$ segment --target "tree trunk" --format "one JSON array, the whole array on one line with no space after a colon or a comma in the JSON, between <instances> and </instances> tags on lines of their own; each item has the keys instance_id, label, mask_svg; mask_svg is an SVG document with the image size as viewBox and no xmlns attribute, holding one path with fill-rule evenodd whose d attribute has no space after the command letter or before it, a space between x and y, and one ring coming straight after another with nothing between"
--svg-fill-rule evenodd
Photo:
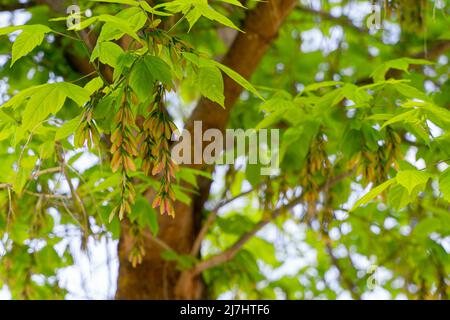
<instances>
[{"instance_id":1,"label":"tree trunk","mask_svg":"<svg viewBox=\"0 0 450 320\"><path fill-rule=\"evenodd\" d=\"M134 269L128 259L129 251L132 245L132 238L128 231L128 224L123 222L119 247L119 260L120 266L116 299L198 299L207 297L205 287L200 277L191 277L186 273L180 278L181 273L176 269L174 263L168 262L161 258L161 248L150 237L146 238L145 246L146 252L142 263ZM298 0L271 0L264 2L260 2L255 9L250 12L245 20L243 28L245 33L239 33L222 62L248 79L256 69L264 54L273 42L282 23L296 4ZM199 178L199 195L193 199L190 206L177 202L175 206L176 217L173 219L167 216L159 216L160 231L158 237L176 251L182 254L189 254L198 231L204 202L208 199L211 181ZM203 129L217 128L223 131L226 127L231 109L242 91L242 87L224 75L225 95L225 110L206 99L202 99L193 113L185 129L192 131L194 121L202 121ZM208 169L206 165L196 165L196 169ZM153 197L148 193L149 200Z\"/></svg>"},{"instance_id":2,"label":"tree trunk","mask_svg":"<svg viewBox=\"0 0 450 320\"><path fill-rule=\"evenodd\" d=\"M118 283L118 289L116 295L116 299L175 299L174 289L179 276L179 272L175 267L175 263L166 261L161 258L162 249L148 237L145 243L145 248L146 252L142 263L134 268L128 260L128 255L132 245L132 238L129 234L128 229L128 224L124 221L122 224L121 236L119 244L119 257L120 265ZM176 219L165 215L158 218L160 231L158 237L174 250L180 253L189 254L196 232L194 217L192 213L192 208L180 202L175 202ZM202 281L196 281L190 290L189 299L199 299L204 297L205 291Z\"/></svg>"}]
</instances>

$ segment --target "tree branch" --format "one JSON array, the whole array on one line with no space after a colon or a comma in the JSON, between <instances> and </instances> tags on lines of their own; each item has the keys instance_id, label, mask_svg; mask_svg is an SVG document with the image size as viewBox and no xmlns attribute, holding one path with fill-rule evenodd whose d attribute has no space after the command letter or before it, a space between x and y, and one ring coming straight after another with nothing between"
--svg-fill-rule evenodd
<instances>
[{"instance_id":1,"label":"tree branch","mask_svg":"<svg viewBox=\"0 0 450 320\"><path fill-rule=\"evenodd\" d=\"M432 60L437 58L441 55L445 53L450 50L450 40L439 40L434 43L430 49L427 49L411 56L412 58L421 59L425 59ZM401 75L402 71L397 69L389 69L386 74L386 79L393 78L398 79ZM363 78L355 82L360 85L370 84L374 81L370 78ZM423 66L419 65L411 65L409 70L416 70Z\"/></svg>"},{"instance_id":2,"label":"tree branch","mask_svg":"<svg viewBox=\"0 0 450 320\"><path fill-rule=\"evenodd\" d=\"M147 232L145 232L144 235L144 237L150 240L156 244L163 250L177 252L171 248L167 243L160 239Z\"/></svg>"},{"instance_id":3,"label":"tree branch","mask_svg":"<svg viewBox=\"0 0 450 320\"><path fill-rule=\"evenodd\" d=\"M41 170L36 172L32 175L32 178L38 177L43 175L56 173L60 173L62 169L61 167L53 167L55 168L50 168Z\"/></svg>"},{"instance_id":4,"label":"tree branch","mask_svg":"<svg viewBox=\"0 0 450 320\"><path fill-rule=\"evenodd\" d=\"M360 295L356 292L357 288L349 277L345 274L345 270L343 269L339 263L338 258L334 255L333 250L333 249L329 240L328 238L325 245L326 246L326 250L331 259L332 263L337 269L339 271L340 277L342 281L345 285L349 291L353 299L358 300L360 300Z\"/></svg>"},{"instance_id":5,"label":"tree branch","mask_svg":"<svg viewBox=\"0 0 450 320\"><path fill-rule=\"evenodd\" d=\"M61 171L63 174L68 184L72 198L75 208L80 211L83 222L82 229L84 229L83 246L85 249L87 246L87 240L89 228L89 222L88 215L86 211L85 206L82 200L74 186L68 172L67 167L66 160L64 159L64 155L63 148L60 142L55 143L56 155L61 167Z\"/></svg>"},{"instance_id":6,"label":"tree branch","mask_svg":"<svg viewBox=\"0 0 450 320\"><path fill-rule=\"evenodd\" d=\"M254 228L241 236L233 245L224 251L205 260L198 263L192 270L192 275L194 276L199 274L206 270L228 261L234 258L234 257L239 251L253 236L265 226L278 217L284 212L289 209L302 202L303 198L303 193L299 198L295 198L285 205L284 205L273 211L271 215L267 218L262 220L254 226Z\"/></svg>"},{"instance_id":7,"label":"tree branch","mask_svg":"<svg viewBox=\"0 0 450 320\"><path fill-rule=\"evenodd\" d=\"M61 13L64 12L65 0L35 0L34 2L37 4L42 5L46 5L50 7L53 11Z\"/></svg>"},{"instance_id":8,"label":"tree branch","mask_svg":"<svg viewBox=\"0 0 450 320\"><path fill-rule=\"evenodd\" d=\"M70 196L57 194L53 194L37 193L26 190L23 192L36 197L42 197L48 199L57 199L66 200L70 200L72 199Z\"/></svg>"},{"instance_id":9,"label":"tree branch","mask_svg":"<svg viewBox=\"0 0 450 320\"><path fill-rule=\"evenodd\" d=\"M199 232L194 242L191 252L191 256L197 256L201 248L201 244L207 233L209 229L216 219L217 218L219 209L228 204L254 191L254 188L244 192L236 196L226 200L222 201L215 207L211 210L210 214Z\"/></svg>"},{"instance_id":10,"label":"tree branch","mask_svg":"<svg viewBox=\"0 0 450 320\"><path fill-rule=\"evenodd\" d=\"M321 10L317 10L307 7L303 6L299 6L298 5L297 10L303 12L308 13L319 16L323 19L326 20L333 21L343 26L346 26L356 31L361 33L365 33L368 32L368 29L363 27L359 27L355 25L351 19L344 15L338 16L334 16L328 12L326 11Z\"/></svg>"},{"instance_id":11,"label":"tree branch","mask_svg":"<svg viewBox=\"0 0 450 320\"><path fill-rule=\"evenodd\" d=\"M0 4L0 12L11 11L12 11L29 8L29 7L33 6L33 3L29 2L27 3L22 3L4 4Z\"/></svg>"},{"instance_id":12,"label":"tree branch","mask_svg":"<svg viewBox=\"0 0 450 320\"><path fill-rule=\"evenodd\" d=\"M286 204L274 210L270 217L262 220L254 226L254 228L240 237L233 245L224 251L205 260L198 263L192 270L193 275L197 275L206 270L232 259L242 247L246 243L260 230L269 223L278 217L287 210L302 202L304 194L303 194L296 198L295 198ZM354 169L343 173L329 179L319 188L319 192L326 191L337 183L350 176L354 173Z\"/></svg>"}]
</instances>

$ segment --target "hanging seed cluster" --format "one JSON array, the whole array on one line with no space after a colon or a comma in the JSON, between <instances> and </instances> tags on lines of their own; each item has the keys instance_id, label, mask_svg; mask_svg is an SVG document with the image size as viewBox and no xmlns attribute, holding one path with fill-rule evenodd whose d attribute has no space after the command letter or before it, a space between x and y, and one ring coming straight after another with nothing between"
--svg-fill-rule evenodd
<instances>
[{"instance_id":1,"label":"hanging seed cluster","mask_svg":"<svg viewBox=\"0 0 450 320\"><path fill-rule=\"evenodd\" d=\"M277 204L280 200L284 199L288 200L289 199L288 195L289 187L288 181L290 179L285 175L280 177L280 179L276 181L267 177L265 184L265 188L261 190L262 192L261 198L262 210L265 212L271 212L275 209Z\"/></svg>"},{"instance_id":2,"label":"hanging seed cluster","mask_svg":"<svg viewBox=\"0 0 450 320\"><path fill-rule=\"evenodd\" d=\"M385 1L377 0L372 0L372 4L377 4L382 5L385 10L387 19L395 15L403 30L410 32L413 32L422 30L425 24L425 20L427 5L427 0L383 0Z\"/></svg>"},{"instance_id":3,"label":"hanging seed cluster","mask_svg":"<svg viewBox=\"0 0 450 320\"><path fill-rule=\"evenodd\" d=\"M397 160L401 158L401 152L400 148L401 138L398 134L390 129L388 129L384 144L380 146L376 152L370 151L364 151L360 152L354 157L350 163L357 168L356 173L363 176L362 182L367 185L370 182L377 184L381 183L387 179L389 171L392 167L397 165Z\"/></svg>"},{"instance_id":4,"label":"hanging seed cluster","mask_svg":"<svg viewBox=\"0 0 450 320\"><path fill-rule=\"evenodd\" d=\"M316 179L316 174L320 174L324 177L330 174L331 163L328 158L325 148L325 141L323 133L319 133L315 138L312 143L309 150L304 167L302 168L300 183L303 188L305 194L304 199L308 202L315 202L318 198L318 190L319 188Z\"/></svg>"},{"instance_id":5,"label":"hanging seed cluster","mask_svg":"<svg viewBox=\"0 0 450 320\"><path fill-rule=\"evenodd\" d=\"M133 267L135 267L139 264L141 264L144 256L145 255L144 236L142 232L142 229L136 221L132 222L131 221L130 230L131 238L133 242L132 245L130 252L128 256L128 259L131 263Z\"/></svg>"},{"instance_id":6,"label":"hanging seed cluster","mask_svg":"<svg viewBox=\"0 0 450 320\"><path fill-rule=\"evenodd\" d=\"M160 207L160 214L167 214L173 217L175 216L173 204L175 197L171 184L172 179L175 178L175 173L177 169L177 165L171 160L170 143L172 133L177 129L174 123L170 119L166 113L163 106L164 92L164 87L160 84L156 89L153 102L149 109L149 115L143 124L143 130L141 134L142 148L142 157L143 161L142 166L144 173L150 176L158 176L160 179L160 188L152 204L153 208Z\"/></svg>"},{"instance_id":7,"label":"hanging seed cluster","mask_svg":"<svg viewBox=\"0 0 450 320\"><path fill-rule=\"evenodd\" d=\"M157 83L152 101L148 109L148 114L140 132L136 124L136 118L133 112L133 98L131 90L128 86L124 86L122 94L118 100L119 106L114 119L114 127L110 139L111 166L112 172L121 172L120 195L120 202L112 211L110 215L110 221L117 213L120 219L131 212L135 199L136 193L129 174L136 171L135 159L139 156L142 160L142 170L146 175L159 177L160 187L152 204L154 208L159 207L160 213L175 216L173 203L175 196L171 183L175 177L177 166L171 159L170 143L173 132L178 130L165 111L164 104L164 97L165 87ZM75 135L75 145L80 147L86 144L90 147L100 142L100 135L93 118L93 103L89 103L86 108Z\"/></svg>"},{"instance_id":8,"label":"hanging seed cluster","mask_svg":"<svg viewBox=\"0 0 450 320\"><path fill-rule=\"evenodd\" d=\"M97 104L96 101L92 102L88 103L82 116L81 121L74 135L74 145L79 148L83 147L87 142L87 146L90 148L95 145L99 145L100 139L100 134L96 125L93 119L93 106Z\"/></svg>"},{"instance_id":9,"label":"hanging seed cluster","mask_svg":"<svg viewBox=\"0 0 450 320\"><path fill-rule=\"evenodd\" d=\"M118 111L114 119L115 127L111 136L111 143L112 143L110 151L112 155L111 164L111 168L114 173L121 170L122 176L120 188L120 195L121 200L118 206L111 213L110 220L118 212L120 220L127 214L131 212L131 207L134 203L135 197L135 191L130 177L130 173L136 170L133 158L138 155L135 134L135 119L130 102L130 92L126 89L121 99Z\"/></svg>"}]
</instances>

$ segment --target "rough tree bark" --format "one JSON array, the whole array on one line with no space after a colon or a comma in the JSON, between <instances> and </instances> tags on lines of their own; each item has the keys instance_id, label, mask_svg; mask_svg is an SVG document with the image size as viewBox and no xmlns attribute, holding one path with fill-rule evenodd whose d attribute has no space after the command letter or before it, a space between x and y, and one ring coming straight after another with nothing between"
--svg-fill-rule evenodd
<instances>
[{"instance_id":1,"label":"rough tree bark","mask_svg":"<svg viewBox=\"0 0 450 320\"><path fill-rule=\"evenodd\" d=\"M197 299L206 297L206 291L202 281L199 277L191 277L184 275L180 280L180 272L176 269L174 264L161 259L161 247L149 235L145 244L146 254L141 264L134 269L128 261L129 251L132 245L132 239L129 234L127 224L123 222L119 249L119 258L120 264L117 295L116 299ZM243 27L244 33L239 33L222 62L248 79L256 69L261 59L276 37L280 26L296 4L298 0L270 0L258 4L256 8L249 13L245 20ZM199 179L199 196L194 198L190 207L177 201L175 205L176 219L165 216L159 216L160 231L158 237L173 249L182 254L189 254L199 228L202 206L209 196L210 180ZM194 111L187 125L187 130L192 131L194 121L202 121L204 130L211 128L217 128L223 131L226 127L231 109L242 91L240 86L227 77L224 77L225 91L225 110L206 99L202 99ZM197 165L196 168L205 169L205 165ZM151 198L150 191L147 197Z\"/></svg>"}]
</instances>

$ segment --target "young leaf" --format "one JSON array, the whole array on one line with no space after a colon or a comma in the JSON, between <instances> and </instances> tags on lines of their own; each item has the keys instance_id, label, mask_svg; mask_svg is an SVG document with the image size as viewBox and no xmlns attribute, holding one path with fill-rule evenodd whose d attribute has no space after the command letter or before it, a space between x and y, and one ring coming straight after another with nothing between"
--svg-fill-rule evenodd
<instances>
[{"instance_id":1,"label":"young leaf","mask_svg":"<svg viewBox=\"0 0 450 320\"><path fill-rule=\"evenodd\" d=\"M71 83L65 82L60 82L54 84L58 89L62 91L65 95L75 102L78 106L82 106L89 100L90 96L90 92L86 89Z\"/></svg>"},{"instance_id":2,"label":"young leaf","mask_svg":"<svg viewBox=\"0 0 450 320\"><path fill-rule=\"evenodd\" d=\"M97 22L98 21L102 22L109 23L118 29L127 34L139 42L142 43L141 39L133 29L126 19L119 18L119 17L106 14L101 15L92 17L87 19L78 24L77 24L72 27L68 29L77 31L82 30Z\"/></svg>"},{"instance_id":3,"label":"young leaf","mask_svg":"<svg viewBox=\"0 0 450 320\"><path fill-rule=\"evenodd\" d=\"M189 27L188 32L190 32L192 28L198 20L202 15L201 11L197 8L194 8L190 10L185 14L185 17L189 24Z\"/></svg>"},{"instance_id":4,"label":"young leaf","mask_svg":"<svg viewBox=\"0 0 450 320\"><path fill-rule=\"evenodd\" d=\"M450 168L448 168L440 175L439 182L439 186L441 193L442 191L443 198L449 202L450 202Z\"/></svg>"},{"instance_id":5,"label":"young leaf","mask_svg":"<svg viewBox=\"0 0 450 320\"><path fill-rule=\"evenodd\" d=\"M25 130L32 130L44 120L51 114L55 114L63 105L66 99L66 95L59 90L57 86L49 85L44 87L38 92L31 97L26 106L23 112L22 117L22 128Z\"/></svg>"},{"instance_id":6,"label":"young leaf","mask_svg":"<svg viewBox=\"0 0 450 320\"><path fill-rule=\"evenodd\" d=\"M41 44L44 38L45 34L51 31L51 29L45 26L41 25L34 25L33 27L29 26L24 26L23 28L24 30L17 36L12 47L12 56L11 67L18 60L29 53L35 48Z\"/></svg>"},{"instance_id":7,"label":"young leaf","mask_svg":"<svg viewBox=\"0 0 450 320\"><path fill-rule=\"evenodd\" d=\"M148 55L144 57L144 61L148 71L152 73L156 79L168 85L170 85L172 81L171 73L171 69L169 65L161 59L155 56L149 55Z\"/></svg>"},{"instance_id":8,"label":"young leaf","mask_svg":"<svg viewBox=\"0 0 450 320\"><path fill-rule=\"evenodd\" d=\"M149 72L145 63L143 59L142 59L135 63L130 74L129 79L129 84L140 100L144 100L151 96L151 91L154 85L155 79L152 73Z\"/></svg>"},{"instance_id":9,"label":"young leaf","mask_svg":"<svg viewBox=\"0 0 450 320\"><path fill-rule=\"evenodd\" d=\"M429 97L423 92L414 87L404 83L398 83L393 85L393 89L394 88L401 94L409 98L416 99L420 99L424 101L430 101Z\"/></svg>"},{"instance_id":10,"label":"young leaf","mask_svg":"<svg viewBox=\"0 0 450 320\"><path fill-rule=\"evenodd\" d=\"M138 1L130 0L90 0L93 2L99 2L112 3L123 4L133 6L139 6L139 2Z\"/></svg>"},{"instance_id":11,"label":"young leaf","mask_svg":"<svg viewBox=\"0 0 450 320\"><path fill-rule=\"evenodd\" d=\"M156 10L156 9L151 7L146 1L140 1L139 3L141 8L153 15L166 16L172 16L172 14Z\"/></svg>"},{"instance_id":12,"label":"young leaf","mask_svg":"<svg viewBox=\"0 0 450 320\"><path fill-rule=\"evenodd\" d=\"M9 34L19 30L21 30L26 26L7 26L9 27L4 27L0 28L0 36Z\"/></svg>"},{"instance_id":13,"label":"young leaf","mask_svg":"<svg viewBox=\"0 0 450 320\"><path fill-rule=\"evenodd\" d=\"M138 7L132 7L124 9L114 16L126 21L135 32L141 29L145 24L147 20L147 15ZM125 35L125 32L118 28L116 24L108 22L103 25L100 34L98 38L98 42L114 40L117 40L121 38Z\"/></svg>"},{"instance_id":14,"label":"young leaf","mask_svg":"<svg viewBox=\"0 0 450 320\"><path fill-rule=\"evenodd\" d=\"M231 28L242 32L242 30L237 27L234 23L225 16L216 11L206 4L207 5L202 5L199 7L201 14L210 20L219 22L220 23L226 26Z\"/></svg>"},{"instance_id":15,"label":"young leaf","mask_svg":"<svg viewBox=\"0 0 450 320\"><path fill-rule=\"evenodd\" d=\"M302 90L302 94L304 92L314 91L321 88L329 87L343 84L343 82L337 81L325 81L323 82L315 83L305 86L306 87Z\"/></svg>"},{"instance_id":16,"label":"young leaf","mask_svg":"<svg viewBox=\"0 0 450 320\"><path fill-rule=\"evenodd\" d=\"M61 140L66 138L73 134L76 130L80 124L81 120L81 115L80 115L68 121L58 128L55 135L55 141Z\"/></svg>"},{"instance_id":17,"label":"young leaf","mask_svg":"<svg viewBox=\"0 0 450 320\"><path fill-rule=\"evenodd\" d=\"M27 103L22 115L22 128L25 130L31 130L41 122L46 119L48 115L57 113L63 105L67 97L68 97L79 105L81 106L89 100L91 94L87 90L71 83L59 82L61 83L55 83L39 86L39 90L29 95L30 99Z\"/></svg>"},{"instance_id":18,"label":"young leaf","mask_svg":"<svg viewBox=\"0 0 450 320\"><path fill-rule=\"evenodd\" d=\"M43 32L47 33L52 32L52 28L51 30L47 25L35 24L33 25L26 25L12 26L4 27L0 28L0 36L12 33L19 30L23 30Z\"/></svg>"},{"instance_id":19,"label":"young leaf","mask_svg":"<svg viewBox=\"0 0 450 320\"><path fill-rule=\"evenodd\" d=\"M389 179L383 183L369 191L369 192L356 202L352 209L349 211L353 211L359 207L359 206L367 204L370 201L375 198L379 195L385 190L389 187L396 183L396 179Z\"/></svg>"},{"instance_id":20,"label":"young leaf","mask_svg":"<svg viewBox=\"0 0 450 320\"><path fill-rule=\"evenodd\" d=\"M198 74L198 86L201 94L206 97L212 101L217 103L224 108L224 85L222 75L220 71L215 67L200 67Z\"/></svg>"},{"instance_id":21,"label":"young leaf","mask_svg":"<svg viewBox=\"0 0 450 320\"><path fill-rule=\"evenodd\" d=\"M254 94L259 98L264 101L265 100L259 92L254 88L252 84L243 77L241 75L230 68L218 62L214 61L213 62L214 64L232 79L248 91Z\"/></svg>"},{"instance_id":22,"label":"young leaf","mask_svg":"<svg viewBox=\"0 0 450 320\"><path fill-rule=\"evenodd\" d=\"M411 202L412 198L409 194L407 189L400 185L396 185L390 189L388 196L388 205L396 210L399 210L405 207Z\"/></svg>"},{"instance_id":23,"label":"young leaf","mask_svg":"<svg viewBox=\"0 0 450 320\"><path fill-rule=\"evenodd\" d=\"M42 159L49 159L53 154L55 149L54 148L54 141L46 141L40 146L39 151L39 158Z\"/></svg>"},{"instance_id":24,"label":"young leaf","mask_svg":"<svg viewBox=\"0 0 450 320\"><path fill-rule=\"evenodd\" d=\"M391 69L396 69L401 70L407 72L410 64L414 64L423 65L432 64L432 62L422 59L402 58L391 60L385 62L375 69L371 75L375 82L384 81L386 73Z\"/></svg>"},{"instance_id":25,"label":"young leaf","mask_svg":"<svg viewBox=\"0 0 450 320\"><path fill-rule=\"evenodd\" d=\"M104 84L102 78L100 77L95 77L95 78L89 81L84 87L90 94L92 94L96 91L102 88Z\"/></svg>"},{"instance_id":26,"label":"young leaf","mask_svg":"<svg viewBox=\"0 0 450 320\"><path fill-rule=\"evenodd\" d=\"M424 186L432 176L429 173L417 170L407 170L398 172L396 177L396 181L401 185L407 189L410 195L412 194L416 187Z\"/></svg>"},{"instance_id":27,"label":"young leaf","mask_svg":"<svg viewBox=\"0 0 450 320\"><path fill-rule=\"evenodd\" d=\"M109 65L112 67L116 67L119 58L124 52L122 48L118 45L109 41L104 42L98 42L93 51L90 60L91 62L98 58L101 63Z\"/></svg>"},{"instance_id":28,"label":"young leaf","mask_svg":"<svg viewBox=\"0 0 450 320\"><path fill-rule=\"evenodd\" d=\"M156 211L151 206L149 202L145 197L139 196L136 201L132 209L132 213L130 215L130 219L137 220L141 227L149 227L153 235L156 236L159 228L158 224Z\"/></svg>"},{"instance_id":29,"label":"young leaf","mask_svg":"<svg viewBox=\"0 0 450 320\"><path fill-rule=\"evenodd\" d=\"M231 4L242 8L246 8L240 1L236 0L219 0L219 1Z\"/></svg>"},{"instance_id":30,"label":"young leaf","mask_svg":"<svg viewBox=\"0 0 450 320\"><path fill-rule=\"evenodd\" d=\"M395 116L394 116L383 124L381 128L382 129L386 127L395 123L402 122L413 122L418 120L418 111L414 109L409 111L401 113Z\"/></svg>"},{"instance_id":31,"label":"young leaf","mask_svg":"<svg viewBox=\"0 0 450 320\"><path fill-rule=\"evenodd\" d=\"M165 63L164 61L157 57L148 55L142 59L136 62L130 75L129 83L131 87L137 95L140 100L144 100L149 97L152 93L151 91L153 87L154 82L158 80L166 84L171 84L171 71L170 66Z\"/></svg>"}]
</instances>

